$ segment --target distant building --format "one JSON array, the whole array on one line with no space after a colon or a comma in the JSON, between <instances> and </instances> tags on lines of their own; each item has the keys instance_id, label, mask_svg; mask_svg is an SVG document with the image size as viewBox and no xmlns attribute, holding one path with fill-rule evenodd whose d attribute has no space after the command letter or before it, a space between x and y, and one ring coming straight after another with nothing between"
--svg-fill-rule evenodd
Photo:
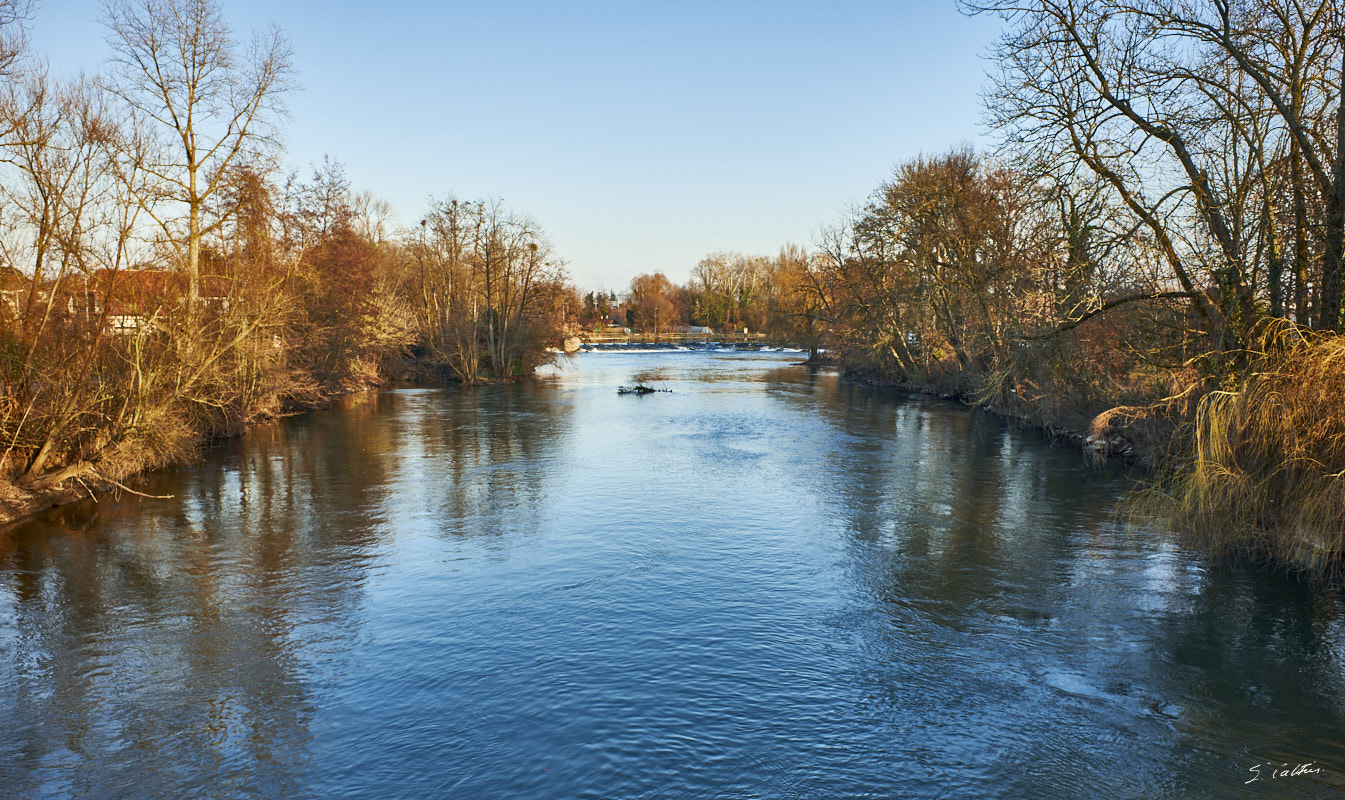
<instances>
[{"instance_id":1,"label":"distant building","mask_svg":"<svg viewBox=\"0 0 1345 800\"><path fill-rule=\"evenodd\" d=\"M132 333L139 330L164 310L181 302L187 293L188 281L184 272L142 269L136 270L117 270L101 269L85 278L85 306L83 310L87 315L105 318L108 329L118 333ZM200 303L205 306L225 310L229 308L228 281L220 276L203 276L200 283ZM71 312L79 311L73 305L75 298L71 297Z\"/></svg>"}]
</instances>

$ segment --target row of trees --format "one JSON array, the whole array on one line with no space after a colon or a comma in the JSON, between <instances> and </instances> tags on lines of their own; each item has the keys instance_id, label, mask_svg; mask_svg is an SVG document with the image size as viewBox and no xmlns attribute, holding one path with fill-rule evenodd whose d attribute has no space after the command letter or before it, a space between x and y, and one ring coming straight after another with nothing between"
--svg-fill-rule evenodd
<instances>
[{"instance_id":1,"label":"row of trees","mask_svg":"<svg viewBox=\"0 0 1345 800\"><path fill-rule=\"evenodd\" d=\"M1178 524L1219 550L1265 558L1321 576L1345 566L1345 438L1336 398L1345 395L1345 374L1341 373L1342 263L1345 258L1345 9L1338 0L1117 0L1009 2L977 2L972 10L1001 14L1011 25L999 48L1005 71L992 103L1010 151L1069 186L1095 181L1131 226L1126 242L1141 242L1156 265L1162 286L1185 301L1183 319L1200 355L1186 391L1201 397L1177 441L1182 457L1156 495Z\"/></svg>"},{"instance_id":2,"label":"row of trees","mask_svg":"<svg viewBox=\"0 0 1345 800\"><path fill-rule=\"evenodd\" d=\"M293 81L288 43L275 29L238 41L211 0L111 0L103 16L113 54L105 72L91 77L59 81L22 53L23 0L0 0L0 386L0 471L23 489L40 490L75 481L107 484L139 470L188 457L202 439L234 432L253 422L419 365L465 381L513 378L531 371L559 339L570 292L562 284L561 266L535 223L491 203L435 203L418 229L405 235L388 230L386 204L352 191L338 164L326 162L307 181L281 171L277 136Z\"/></svg>"},{"instance_id":3,"label":"row of trees","mask_svg":"<svg viewBox=\"0 0 1345 800\"><path fill-rule=\"evenodd\" d=\"M1069 408L1089 418L1120 405L1131 418L1154 411L1183 417L1203 390L1235 381L1273 328L1335 333L1343 326L1341 263L1345 249L1345 115L1341 114L1345 27L1339 0L1240 2L1219 0L967 0L967 12L1000 15L1006 28L995 54L1001 69L988 101L1002 147L993 160L962 149L904 162L864 205L822 236L813 254L792 251L770 258L715 253L698 263L687 286L675 287L661 274L639 276L631 283L629 322L645 331L686 324L798 335L818 331L855 368L1002 403L1050 398L1048 418Z\"/></svg>"},{"instance_id":4,"label":"row of trees","mask_svg":"<svg viewBox=\"0 0 1345 800\"><path fill-rule=\"evenodd\" d=\"M634 328L654 333L678 325L706 325L721 331L749 330L810 348L827 347L853 371L1005 403L1046 392L1073 394L1080 413L1097 414L1097 406L1151 387L1125 384L1152 382L1156 371L1144 367L1179 362L1196 352L1181 306L1185 295L1165 289L1164 274L1141 241L1133 238L1123 211L1106 205L1097 185L1082 193L964 148L902 163L863 206L820 236L813 251L789 245L773 258L720 252L698 262L687 285L676 287L662 273L634 278L625 311Z\"/></svg>"},{"instance_id":5,"label":"row of trees","mask_svg":"<svg viewBox=\"0 0 1345 800\"><path fill-rule=\"evenodd\" d=\"M614 293L593 292L582 298L577 317L579 327L591 329L613 320L641 333L660 334L686 327L705 327L722 334L745 332L765 335L779 341L808 345L818 341L817 316L813 295L808 291L808 265L811 257L806 249L793 244L784 246L776 256L755 256L734 252L716 252L705 257L693 268L690 280L684 285L676 285L662 272L638 275L632 279L623 304Z\"/></svg>"},{"instance_id":6,"label":"row of trees","mask_svg":"<svg viewBox=\"0 0 1345 800\"><path fill-rule=\"evenodd\" d=\"M1107 434L1115 419L1164 417L1177 425L1172 461L1154 496L1179 527L1192 532L1216 550L1262 558L1322 576L1345 566L1345 437L1336 399L1345 394L1345 376L1340 369L1345 238L1345 9L1338 0L973 0L968 10L1001 15L1008 27L997 52L1003 71L990 103L1008 155L1029 176L1056 184L1080 214L1064 229L1099 269L1115 273L1128 285L1096 295L1057 326L1068 327L1102 314L1137 360L1130 373L1168 378L1168 392L1116 407L1095 418L1094 433Z\"/></svg>"},{"instance_id":7,"label":"row of trees","mask_svg":"<svg viewBox=\"0 0 1345 800\"><path fill-rule=\"evenodd\" d=\"M1221 0L998 0L963 3L969 12L999 14L1007 26L996 53L1001 70L988 102L1003 147L993 162L964 149L905 162L848 220L824 234L805 281L826 311L830 332L855 361L911 379L925 379L948 360L970 376L1003 378L1023 349L1108 330L1129 362L1127 370L1168 368L1199 354L1205 372L1236 371L1269 323L1278 320L1323 332L1338 332L1343 324L1341 266L1345 234L1345 123L1341 111L1345 21L1338 0L1241 2ZM697 271L701 286L741 287L709 258Z\"/></svg>"}]
</instances>

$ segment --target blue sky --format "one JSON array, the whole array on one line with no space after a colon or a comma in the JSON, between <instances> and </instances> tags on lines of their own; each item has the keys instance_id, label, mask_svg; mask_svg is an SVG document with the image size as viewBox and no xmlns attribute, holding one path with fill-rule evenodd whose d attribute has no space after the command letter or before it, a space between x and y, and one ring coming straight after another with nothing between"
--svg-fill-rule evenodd
<instances>
[{"instance_id":1,"label":"blue sky","mask_svg":"<svg viewBox=\"0 0 1345 800\"><path fill-rule=\"evenodd\" d=\"M369 189L391 203L399 223L413 223L431 196L500 197L510 209L532 214L547 231L576 283L585 288L622 289L636 273L662 271L680 283L702 256L717 249L772 254L786 241L809 245L819 229L865 198L899 161L964 143L985 144L980 97L988 65L983 56L999 29L996 19L962 17L951 0L889 0L885 2L505 2L445 3L412 0L301 2L297 0L220 0L237 34L275 23L290 36L302 89L291 98L286 161L305 172L327 154L344 163L355 189ZM107 53L97 0L43 0L29 28L33 50L46 54L54 72L96 71Z\"/></svg>"}]
</instances>

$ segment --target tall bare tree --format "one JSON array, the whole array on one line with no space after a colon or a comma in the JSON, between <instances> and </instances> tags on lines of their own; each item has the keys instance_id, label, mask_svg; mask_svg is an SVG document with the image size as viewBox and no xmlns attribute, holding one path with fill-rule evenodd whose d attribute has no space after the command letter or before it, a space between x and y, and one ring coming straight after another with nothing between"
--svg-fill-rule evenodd
<instances>
[{"instance_id":1,"label":"tall bare tree","mask_svg":"<svg viewBox=\"0 0 1345 800\"><path fill-rule=\"evenodd\" d=\"M274 146L275 125L285 113L284 98L293 85L290 47L284 35L276 28L255 35L244 45L235 39L215 0L108 0L103 17L114 56L106 89L122 101L133 125L149 134L159 146L152 149L122 147L117 151L124 172L144 171L160 179L157 189L138 194L143 208L161 226L165 239L175 248L188 279L189 306L200 297L201 243L211 224L205 221L206 204L227 186L239 163L263 160ZM185 210L185 223L164 208L164 199Z\"/></svg>"}]
</instances>

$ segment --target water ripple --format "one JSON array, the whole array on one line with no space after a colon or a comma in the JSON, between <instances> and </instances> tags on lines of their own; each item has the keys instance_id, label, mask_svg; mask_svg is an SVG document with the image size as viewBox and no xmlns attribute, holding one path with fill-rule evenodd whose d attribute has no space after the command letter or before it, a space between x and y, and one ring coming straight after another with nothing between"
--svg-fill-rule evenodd
<instances>
[{"instance_id":1,"label":"water ripple","mask_svg":"<svg viewBox=\"0 0 1345 800\"><path fill-rule=\"evenodd\" d=\"M61 510L0 540L0 787L16 797L799 798L1126 798L1239 796L1253 764L1314 761L1323 773L1255 785L1254 797L1331 796L1345 792L1345 605L1291 581L1205 564L1159 531L1118 527L1115 503L1131 483L1118 469L1088 470L1077 454L953 404L866 387L790 364L788 354L589 353L543 380L516 386L374 392L229 444L197 467L154 479L171 501L114 500ZM614 392L638 374L674 391L642 400Z\"/></svg>"}]
</instances>

